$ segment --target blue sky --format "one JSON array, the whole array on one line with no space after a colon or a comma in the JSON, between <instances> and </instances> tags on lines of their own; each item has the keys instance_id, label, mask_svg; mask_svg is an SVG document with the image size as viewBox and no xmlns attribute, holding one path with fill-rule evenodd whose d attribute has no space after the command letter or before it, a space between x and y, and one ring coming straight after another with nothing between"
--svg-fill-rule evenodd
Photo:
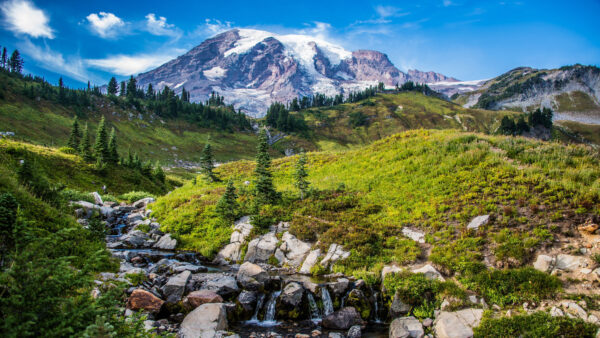
<instances>
[{"instance_id":1,"label":"blue sky","mask_svg":"<svg viewBox=\"0 0 600 338\"><path fill-rule=\"evenodd\" d=\"M373 49L386 53L397 67L405 71L409 69L432 70L464 80L483 79L493 77L518 66L549 68L576 63L600 65L600 1L464 1L458 0L392 1L200 1L72 1L10 0L0 2L0 45L21 50L25 60L25 70L55 82L61 74L70 86L80 86L89 80L96 84L104 84L114 74L120 79L155 67L187 51L212 35L236 27L263 29L279 33L302 33L329 40L350 50Z\"/></svg>"}]
</instances>

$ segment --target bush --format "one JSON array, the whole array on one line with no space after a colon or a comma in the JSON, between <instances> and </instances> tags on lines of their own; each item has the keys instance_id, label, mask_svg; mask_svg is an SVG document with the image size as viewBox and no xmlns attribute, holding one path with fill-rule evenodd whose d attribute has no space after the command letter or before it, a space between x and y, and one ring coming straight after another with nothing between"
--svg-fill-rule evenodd
<instances>
[{"instance_id":1,"label":"bush","mask_svg":"<svg viewBox=\"0 0 600 338\"><path fill-rule=\"evenodd\" d=\"M149 197L155 198L156 197L152 194L147 192L141 191L133 191L126 193L119 196L119 199L127 201L128 203L132 203L141 199Z\"/></svg>"},{"instance_id":2,"label":"bush","mask_svg":"<svg viewBox=\"0 0 600 338\"><path fill-rule=\"evenodd\" d=\"M62 147L58 149L61 152L67 154L72 154L74 155L79 153L74 149L70 147Z\"/></svg>"},{"instance_id":3,"label":"bush","mask_svg":"<svg viewBox=\"0 0 600 338\"><path fill-rule=\"evenodd\" d=\"M66 201L86 201L92 203L94 203L94 199L92 195L90 193L86 193L82 192L72 189L66 189L62 191L61 190L60 196Z\"/></svg>"},{"instance_id":4,"label":"bush","mask_svg":"<svg viewBox=\"0 0 600 338\"><path fill-rule=\"evenodd\" d=\"M541 272L530 267L517 269L484 271L470 278L465 280L465 284L471 289L482 295L488 303L502 306L509 305L517 305L526 302L538 302L544 299L554 296L561 288L561 282L557 277Z\"/></svg>"},{"instance_id":5,"label":"bush","mask_svg":"<svg viewBox=\"0 0 600 338\"><path fill-rule=\"evenodd\" d=\"M450 274L458 272L464 275L470 275L475 274L485 269L485 265L481 262L482 258L480 251L484 242L481 238L478 237L474 238L463 238L455 240L445 245L440 245L433 248L430 256L430 260L444 270L445 273Z\"/></svg>"},{"instance_id":6,"label":"bush","mask_svg":"<svg viewBox=\"0 0 600 338\"><path fill-rule=\"evenodd\" d=\"M576 337L594 337L597 329L595 325L587 323L582 320L577 318L559 317L553 317L546 313L542 312L537 312L530 315L519 315L511 317L492 318L484 316L478 328L474 328L474 337Z\"/></svg>"}]
</instances>

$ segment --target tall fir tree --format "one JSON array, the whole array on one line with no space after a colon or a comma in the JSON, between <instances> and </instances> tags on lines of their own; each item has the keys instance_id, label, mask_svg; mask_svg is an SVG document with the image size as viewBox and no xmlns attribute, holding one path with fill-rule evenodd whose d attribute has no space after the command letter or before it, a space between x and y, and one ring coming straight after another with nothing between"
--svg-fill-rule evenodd
<instances>
[{"instance_id":1,"label":"tall fir tree","mask_svg":"<svg viewBox=\"0 0 600 338\"><path fill-rule=\"evenodd\" d=\"M79 152L83 159L87 162L91 162L94 159L91 148L91 144L89 134L89 128L87 122L83 130L81 141L80 140Z\"/></svg>"},{"instance_id":2,"label":"tall fir tree","mask_svg":"<svg viewBox=\"0 0 600 338\"><path fill-rule=\"evenodd\" d=\"M108 84L107 93L110 95L116 95L118 90L118 83L115 77L111 77Z\"/></svg>"},{"instance_id":3,"label":"tall fir tree","mask_svg":"<svg viewBox=\"0 0 600 338\"><path fill-rule=\"evenodd\" d=\"M256 162L256 166L254 174L255 176L254 189L254 194L256 198L256 204L259 205L269 204L274 202L278 199L278 195L274 187L272 179L270 155L268 153L268 139L266 129L262 129L259 135L259 142L257 150Z\"/></svg>"},{"instance_id":4,"label":"tall fir tree","mask_svg":"<svg viewBox=\"0 0 600 338\"><path fill-rule=\"evenodd\" d=\"M120 96L123 97L126 95L126 82L124 81L123 80L120 84Z\"/></svg>"},{"instance_id":5,"label":"tall fir tree","mask_svg":"<svg viewBox=\"0 0 600 338\"><path fill-rule=\"evenodd\" d=\"M159 161L157 160L154 167L153 174L159 181L164 183L166 178L166 176Z\"/></svg>"},{"instance_id":6,"label":"tall fir tree","mask_svg":"<svg viewBox=\"0 0 600 338\"><path fill-rule=\"evenodd\" d=\"M299 190L301 199L302 201L308 192L309 182L305 179L309 176L306 170L307 158L306 154L303 150L300 154L295 166L294 179L294 186Z\"/></svg>"},{"instance_id":7,"label":"tall fir tree","mask_svg":"<svg viewBox=\"0 0 600 338\"><path fill-rule=\"evenodd\" d=\"M21 73L22 71L23 66L24 62L21 56L19 51L15 49L12 54L9 61L10 71L16 73Z\"/></svg>"},{"instance_id":8,"label":"tall fir tree","mask_svg":"<svg viewBox=\"0 0 600 338\"><path fill-rule=\"evenodd\" d=\"M8 66L8 61L7 48L5 47L3 47L2 52L1 61L2 67L6 69Z\"/></svg>"},{"instance_id":9,"label":"tall fir tree","mask_svg":"<svg viewBox=\"0 0 600 338\"><path fill-rule=\"evenodd\" d=\"M79 145L81 137L81 136L79 128L79 123L77 115L73 121L71 131L67 145L69 147L76 150L79 149Z\"/></svg>"},{"instance_id":10,"label":"tall fir tree","mask_svg":"<svg viewBox=\"0 0 600 338\"><path fill-rule=\"evenodd\" d=\"M102 117L99 124L93 149L95 158L98 162L103 164L108 162L110 157L109 152L108 146L107 135L104 116Z\"/></svg>"},{"instance_id":11,"label":"tall fir tree","mask_svg":"<svg viewBox=\"0 0 600 338\"><path fill-rule=\"evenodd\" d=\"M108 156L109 161L108 162L112 164L117 164L119 160L119 156L117 146L116 135L114 127L111 130L109 137L108 146Z\"/></svg>"},{"instance_id":12,"label":"tall fir tree","mask_svg":"<svg viewBox=\"0 0 600 338\"><path fill-rule=\"evenodd\" d=\"M228 221L233 222L237 218L239 211L239 205L237 201L237 196L234 185L232 180L229 180L227 184L226 190L223 196L219 200L216 206L216 210L219 215L224 219Z\"/></svg>"},{"instance_id":13,"label":"tall fir tree","mask_svg":"<svg viewBox=\"0 0 600 338\"><path fill-rule=\"evenodd\" d=\"M201 154L200 161L200 170L207 180L212 181L217 181L216 177L213 171L214 169L214 162L211 145L210 144L210 138L206 144Z\"/></svg>"}]
</instances>

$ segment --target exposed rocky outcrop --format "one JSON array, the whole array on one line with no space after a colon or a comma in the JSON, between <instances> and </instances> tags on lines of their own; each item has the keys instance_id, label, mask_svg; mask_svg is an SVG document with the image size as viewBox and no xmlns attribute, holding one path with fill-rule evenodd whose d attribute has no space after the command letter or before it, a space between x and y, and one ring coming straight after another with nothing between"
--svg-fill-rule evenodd
<instances>
[{"instance_id":1,"label":"exposed rocky outcrop","mask_svg":"<svg viewBox=\"0 0 600 338\"><path fill-rule=\"evenodd\" d=\"M227 330L228 326L226 309L222 303L211 303L209 304L203 304L191 312L184 318L179 331L179 336L183 338L212 338L216 336L217 331L223 330Z\"/></svg>"},{"instance_id":2,"label":"exposed rocky outcrop","mask_svg":"<svg viewBox=\"0 0 600 338\"><path fill-rule=\"evenodd\" d=\"M352 307L344 307L344 308L333 313L323 318L322 323L323 327L331 329L342 330L346 330L355 325L361 325L362 321L361 317L357 310Z\"/></svg>"},{"instance_id":3,"label":"exposed rocky outcrop","mask_svg":"<svg viewBox=\"0 0 600 338\"><path fill-rule=\"evenodd\" d=\"M448 312L442 311L436 318L434 324L434 330L437 337L444 338L452 338L473 337L473 328L479 325L483 314L483 309L465 309L454 312Z\"/></svg>"}]
</instances>

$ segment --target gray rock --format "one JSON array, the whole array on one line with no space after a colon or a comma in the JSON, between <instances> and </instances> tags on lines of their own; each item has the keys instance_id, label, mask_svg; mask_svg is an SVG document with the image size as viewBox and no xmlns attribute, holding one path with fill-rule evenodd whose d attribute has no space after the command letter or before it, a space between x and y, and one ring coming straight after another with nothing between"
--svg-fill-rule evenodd
<instances>
[{"instance_id":1,"label":"gray rock","mask_svg":"<svg viewBox=\"0 0 600 338\"><path fill-rule=\"evenodd\" d=\"M303 261L310 251L311 245L298 239L293 235L288 232L285 232L282 237L283 244L276 250L281 253L281 259L278 258L281 264L286 264L294 268L299 267ZM276 257L278 256L276 253Z\"/></svg>"},{"instance_id":2,"label":"gray rock","mask_svg":"<svg viewBox=\"0 0 600 338\"><path fill-rule=\"evenodd\" d=\"M172 239L170 234L165 234L155 243L153 247L156 248L166 250L173 250L175 249L177 244L177 240L176 239Z\"/></svg>"},{"instance_id":3,"label":"gray rock","mask_svg":"<svg viewBox=\"0 0 600 338\"><path fill-rule=\"evenodd\" d=\"M550 273L552 270L555 264L555 260L552 256L543 255L539 254L537 258L533 265L535 269L536 269L543 272Z\"/></svg>"},{"instance_id":4,"label":"gray rock","mask_svg":"<svg viewBox=\"0 0 600 338\"><path fill-rule=\"evenodd\" d=\"M326 255L320 263L324 267L329 267L336 263L338 260L342 260L347 258L351 255L349 251L344 251L342 246L334 243L335 244L331 244Z\"/></svg>"},{"instance_id":5,"label":"gray rock","mask_svg":"<svg viewBox=\"0 0 600 338\"><path fill-rule=\"evenodd\" d=\"M210 290L215 292L220 295L224 297L239 291L238 285L234 277L230 276L222 275L217 275L205 281L201 287L201 289Z\"/></svg>"},{"instance_id":6,"label":"gray rock","mask_svg":"<svg viewBox=\"0 0 600 338\"><path fill-rule=\"evenodd\" d=\"M133 203L132 206L137 209L144 208L149 204L155 202L155 199L151 197L146 197L148 198L144 198Z\"/></svg>"},{"instance_id":7,"label":"gray rock","mask_svg":"<svg viewBox=\"0 0 600 338\"><path fill-rule=\"evenodd\" d=\"M302 302L304 293L304 289L301 284L295 282L291 282L286 285L283 290L279 297L278 305L286 306L289 308L295 308L299 307Z\"/></svg>"},{"instance_id":8,"label":"gray rock","mask_svg":"<svg viewBox=\"0 0 600 338\"><path fill-rule=\"evenodd\" d=\"M345 307L342 309L334 312L326 316L322 320L322 326L329 329L340 330L346 330L355 325L362 325L362 320L360 315L355 308L351 307Z\"/></svg>"},{"instance_id":9,"label":"gray rock","mask_svg":"<svg viewBox=\"0 0 600 338\"><path fill-rule=\"evenodd\" d=\"M467 229L472 229L476 230L480 227L487 224L489 221L489 215L481 215L483 216L478 216L471 220L471 222L467 225Z\"/></svg>"},{"instance_id":10,"label":"gray rock","mask_svg":"<svg viewBox=\"0 0 600 338\"><path fill-rule=\"evenodd\" d=\"M349 280L345 278L341 278L334 282L328 283L327 285L335 297L340 297L346 294L346 292L350 284Z\"/></svg>"},{"instance_id":11,"label":"gray rock","mask_svg":"<svg viewBox=\"0 0 600 338\"><path fill-rule=\"evenodd\" d=\"M441 281L445 280L439 271L436 270L432 265L428 264L420 268L412 270L413 273L424 273L427 278L432 280L436 279Z\"/></svg>"},{"instance_id":12,"label":"gray rock","mask_svg":"<svg viewBox=\"0 0 600 338\"><path fill-rule=\"evenodd\" d=\"M132 213L127 216L127 222L128 224L132 224L137 221L140 221L144 219L144 216L140 213Z\"/></svg>"},{"instance_id":13,"label":"gray rock","mask_svg":"<svg viewBox=\"0 0 600 338\"><path fill-rule=\"evenodd\" d=\"M402 229L402 234L407 237L419 243L425 243L425 233L405 227L403 228Z\"/></svg>"},{"instance_id":14,"label":"gray rock","mask_svg":"<svg viewBox=\"0 0 600 338\"><path fill-rule=\"evenodd\" d=\"M585 257L580 256L576 256L564 254L559 254L556 258L556 263L555 268L558 269L569 272L573 272L578 270L580 268L587 267L587 261Z\"/></svg>"},{"instance_id":15,"label":"gray rock","mask_svg":"<svg viewBox=\"0 0 600 338\"><path fill-rule=\"evenodd\" d=\"M550 311L550 315L553 317L560 317L564 316L564 312L560 309L556 307L552 307Z\"/></svg>"},{"instance_id":16,"label":"gray rock","mask_svg":"<svg viewBox=\"0 0 600 338\"><path fill-rule=\"evenodd\" d=\"M93 192L92 195L94 199L95 204L99 206L103 206L104 203L101 197L97 192Z\"/></svg>"},{"instance_id":17,"label":"gray rock","mask_svg":"<svg viewBox=\"0 0 600 338\"><path fill-rule=\"evenodd\" d=\"M362 337L361 326L359 325L354 325L349 329L347 334L347 338L360 338Z\"/></svg>"},{"instance_id":18,"label":"gray rock","mask_svg":"<svg viewBox=\"0 0 600 338\"><path fill-rule=\"evenodd\" d=\"M320 249L318 249L310 251L301 267L299 271L299 273L304 274L311 274L311 270L314 265L318 262L318 259L321 253Z\"/></svg>"},{"instance_id":19,"label":"gray rock","mask_svg":"<svg viewBox=\"0 0 600 338\"><path fill-rule=\"evenodd\" d=\"M481 309L465 309L455 312L450 312L442 311L436 318L434 324L435 335L440 338L448 338L469 337L473 337L473 328L478 326L482 318L483 310Z\"/></svg>"},{"instance_id":20,"label":"gray rock","mask_svg":"<svg viewBox=\"0 0 600 338\"><path fill-rule=\"evenodd\" d=\"M328 334L328 338L344 338L344 335L338 332L331 332Z\"/></svg>"},{"instance_id":21,"label":"gray rock","mask_svg":"<svg viewBox=\"0 0 600 338\"><path fill-rule=\"evenodd\" d=\"M279 240L277 238L274 233L268 233L260 237L253 239L248 246L248 250L245 257L245 261L255 263L267 263L269 259L275 252Z\"/></svg>"},{"instance_id":22,"label":"gray rock","mask_svg":"<svg viewBox=\"0 0 600 338\"><path fill-rule=\"evenodd\" d=\"M237 301L238 303L244 311L248 314L252 314L254 311L257 301L257 293L252 291L242 291L238 296Z\"/></svg>"},{"instance_id":23,"label":"gray rock","mask_svg":"<svg viewBox=\"0 0 600 338\"><path fill-rule=\"evenodd\" d=\"M269 275L264 269L257 265L249 262L244 262L240 267L237 274L237 279L241 286L246 289L255 291L260 290L269 279Z\"/></svg>"},{"instance_id":24,"label":"gray rock","mask_svg":"<svg viewBox=\"0 0 600 338\"><path fill-rule=\"evenodd\" d=\"M398 318L392 321L390 325L390 337L396 337L398 336L416 338L420 338L424 337L425 332L421 323L415 317L409 316L411 317L406 317ZM406 336L406 332L408 332L408 336ZM405 329L403 330L399 328Z\"/></svg>"},{"instance_id":25,"label":"gray rock","mask_svg":"<svg viewBox=\"0 0 600 338\"><path fill-rule=\"evenodd\" d=\"M136 248L143 246L148 239L148 235L145 233L141 231L137 230L134 230L122 236L121 236L120 240L127 245Z\"/></svg>"},{"instance_id":26,"label":"gray rock","mask_svg":"<svg viewBox=\"0 0 600 338\"><path fill-rule=\"evenodd\" d=\"M178 333L181 338L211 338L215 337L217 331L226 330L228 329L227 316L225 306L221 303L207 303L198 307L187 315L182 322Z\"/></svg>"},{"instance_id":27,"label":"gray rock","mask_svg":"<svg viewBox=\"0 0 600 338\"><path fill-rule=\"evenodd\" d=\"M403 316L409 313L411 309L410 305L406 304L400 299L399 294L397 291L393 299L392 303L390 307L390 316L393 318L400 316Z\"/></svg>"},{"instance_id":28,"label":"gray rock","mask_svg":"<svg viewBox=\"0 0 600 338\"><path fill-rule=\"evenodd\" d=\"M186 285L191 275L190 271L185 271L181 273L170 278L169 279L162 289L163 293L167 299L165 299L169 302L178 302L182 297L184 293Z\"/></svg>"},{"instance_id":29,"label":"gray rock","mask_svg":"<svg viewBox=\"0 0 600 338\"><path fill-rule=\"evenodd\" d=\"M431 327L433 324L433 320L431 318L427 318L423 320L422 325L425 327Z\"/></svg>"}]
</instances>

